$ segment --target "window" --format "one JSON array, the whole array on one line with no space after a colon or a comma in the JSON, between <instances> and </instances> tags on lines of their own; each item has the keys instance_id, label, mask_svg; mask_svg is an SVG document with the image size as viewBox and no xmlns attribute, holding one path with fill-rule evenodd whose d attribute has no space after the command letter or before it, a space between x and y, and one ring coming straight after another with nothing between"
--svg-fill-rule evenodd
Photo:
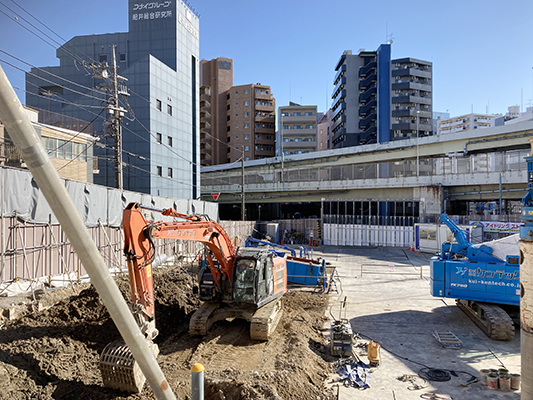
<instances>
[{"instance_id":1,"label":"window","mask_svg":"<svg viewBox=\"0 0 533 400\"><path fill-rule=\"evenodd\" d=\"M227 108L227 110L230 110L230 106L228 103Z\"/></svg>"},{"instance_id":2,"label":"window","mask_svg":"<svg viewBox=\"0 0 533 400\"><path fill-rule=\"evenodd\" d=\"M312 125L306 125L306 129L314 129L314 126Z\"/></svg>"},{"instance_id":3,"label":"window","mask_svg":"<svg viewBox=\"0 0 533 400\"><path fill-rule=\"evenodd\" d=\"M172 147L173 143L173 138L170 136L168 136L168 146L171 147Z\"/></svg>"},{"instance_id":4,"label":"window","mask_svg":"<svg viewBox=\"0 0 533 400\"><path fill-rule=\"evenodd\" d=\"M227 126L227 132L231 131L230 130L230 126Z\"/></svg>"},{"instance_id":5,"label":"window","mask_svg":"<svg viewBox=\"0 0 533 400\"><path fill-rule=\"evenodd\" d=\"M228 122L230 120L230 116L228 114L227 119Z\"/></svg>"},{"instance_id":6,"label":"window","mask_svg":"<svg viewBox=\"0 0 533 400\"><path fill-rule=\"evenodd\" d=\"M229 135L227 138L227 142L230 142L231 139Z\"/></svg>"},{"instance_id":7,"label":"window","mask_svg":"<svg viewBox=\"0 0 533 400\"><path fill-rule=\"evenodd\" d=\"M294 124L293 129L301 129L301 125L295 125Z\"/></svg>"},{"instance_id":8,"label":"window","mask_svg":"<svg viewBox=\"0 0 533 400\"><path fill-rule=\"evenodd\" d=\"M235 105L238 106L238 102L236 102Z\"/></svg>"},{"instance_id":9,"label":"window","mask_svg":"<svg viewBox=\"0 0 533 400\"><path fill-rule=\"evenodd\" d=\"M249 140L249 135L245 135L244 138L245 140Z\"/></svg>"},{"instance_id":10,"label":"window","mask_svg":"<svg viewBox=\"0 0 533 400\"><path fill-rule=\"evenodd\" d=\"M283 125L283 129L289 129L291 128L287 125Z\"/></svg>"},{"instance_id":11,"label":"window","mask_svg":"<svg viewBox=\"0 0 533 400\"><path fill-rule=\"evenodd\" d=\"M162 105L161 100L157 99L156 100L156 109L159 111L163 110L162 109Z\"/></svg>"},{"instance_id":12,"label":"window","mask_svg":"<svg viewBox=\"0 0 533 400\"><path fill-rule=\"evenodd\" d=\"M299 116L302 114L299 112L295 112L294 111L293 116Z\"/></svg>"},{"instance_id":13,"label":"window","mask_svg":"<svg viewBox=\"0 0 533 400\"><path fill-rule=\"evenodd\" d=\"M266 140L272 140L273 139L272 135L267 135L266 138Z\"/></svg>"},{"instance_id":14,"label":"window","mask_svg":"<svg viewBox=\"0 0 533 400\"><path fill-rule=\"evenodd\" d=\"M239 128L239 125L237 124L236 123L235 128Z\"/></svg>"},{"instance_id":15,"label":"window","mask_svg":"<svg viewBox=\"0 0 533 400\"><path fill-rule=\"evenodd\" d=\"M167 114L170 116L172 116L172 107L171 105L167 105Z\"/></svg>"},{"instance_id":16,"label":"window","mask_svg":"<svg viewBox=\"0 0 533 400\"><path fill-rule=\"evenodd\" d=\"M162 142L162 134L160 133L156 133L156 139L158 144L161 144Z\"/></svg>"},{"instance_id":17,"label":"window","mask_svg":"<svg viewBox=\"0 0 533 400\"><path fill-rule=\"evenodd\" d=\"M249 92L250 91L246 89L245 91L244 89L244 94L248 94Z\"/></svg>"},{"instance_id":18,"label":"window","mask_svg":"<svg viewBox=\"0 0 533 400\"><path fill-rule=\"evenodd\" d=\"M235 135L235 139L238 139L239 138L238 134L236 137Z\"/></svg>"},{"instance_id":19,"label":"window","mask_svg":"<svg viewBox=\"0 0 533 400\"><path fill-rule=\"evenodd\" d=\"M248 106L249 104L248 100L247 102L246 100L244 103L245 106Z\"/></svg>"},{"instance_id":20,"label":"window","mask_svg":"<svg viewBox=\"0 0 533 400\"><path fill-rule=\"evenodd\" d=\"M168 168L168 178L172 178L173 177L172 174L173 170L172 172L172 168Z\"/></svg>"},{"instance_id":21,"label":"window","mask_svg":"<svg viewBox=\"0 0 533 400\"><path fill-rule=\"evenodd\" d=\"M305 114L303 115L307 116L311 116L314 114L311 112L305 112Z\"/></svg>"},{"instance_id":22,"label":"window","mask_svg":"<svg viewBox=\"0 0 533 400\"><path fill-rule=\"evenodd\" d=\"M157 166L157 176L162 176L162 168L161 166Z\"/></svg>"},{"instance_id":23,"label":"window","mask_svg":"<svg viewBox=\"0 0 533 400\"><path fill-rule=\"evenodd\" d=\"M119 61L121 62L125 62L126 60L126 53L124 52L120 53L119 54Z\"/></svg>"},{"instance_id":24,"label":"window","mask_svg":"<svg viewBox=\"0 0 533 400\"><path fill-rule=\"evenodd\" d=\"M107 54L99 54L99 62L102 63L107 63Z\"/></svg>"},{"instance_id":25,"label":"window","mask_svg":"<svg viewBox=\"0 0 533 400\"><path fill-rule=\"evenodd\" d=\"M249 128L249 124L244 124L244 128Z\"/></svg>"},{"instance_id":26,"label":"window","mask_svg":"<svg viewBox=\"0 0 533 400\"><path fill-rule=\"evenodd\" d=\"M249 150L249 146L244 146L244 150L247 151Z\"/></svg>"},{"instance_id":27,"label":"window","mask_svg":"<svg viewBox=\"0 0 533 400\"><path fill-rule=\"evenodd\" d=\"M230 94L228 92L227 96L227 100L231 99L230 98Z\"/></svg>"},{"instance_id":28,"label":"window","mask_svg":"<svg viewBox=\"0 0 533 400\"><path fill-rule=\"evenodd\" d=\"M249 161L249 157L245 157L245 161Z\"/></svg>"},{"instance_id":29,"label":"window","mask_svg":"<svg viewBox=\"0 0 533 400\"><path fill-rule=\"evenodd\" d=\"M246 111L244 114L244 117L248 117L249 115L248 111L247 113Z\"/></svg>"},{"instance_id":30,"label":"window","mask_svg":"<svg viewBox=\"0 0 533 400\"><path fill-rule=\"evenodd\" d=\"M235 94L238 94L238 91L236 89Z\"/></svg>"},{"instance_id":31,"label":"window","mask_svg":"<svg viewBox=\"0 0 533 400\"><path fill-rule=\"evenodd\" d=\"M227 153L230 153L230 149L231 150L228 146Z\"/></svg>"},{"instance_id":32,"label":"window","mask_svg":"<svg viewBox=\"0 0 533 400\"><path fill-rule=\"evenodd\" d=\"M256 139L260 140L261 139L261 135L260 134L256 134L255 137Z\"/></svg>"}]
</instances>

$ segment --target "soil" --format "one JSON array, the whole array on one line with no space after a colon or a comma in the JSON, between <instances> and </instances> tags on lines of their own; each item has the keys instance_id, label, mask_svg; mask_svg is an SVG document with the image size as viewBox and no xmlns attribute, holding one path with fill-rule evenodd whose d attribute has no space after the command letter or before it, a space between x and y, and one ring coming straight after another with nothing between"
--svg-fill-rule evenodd
<instances>
[{"instance_id":1,"label":"soil","mask_svg":"<svg viewBox=\"0 0 533 400\"><path fill-rule=\"evenodd\" d=\"M327 295L308 291L290 291L284 295L284 309L282 319L269 342L252 341L249 337L249 323L241 320L223 321L215 324L205 338L190 337L188 331L189 319L200 303L192 292L193 280L190 273L180 267L159 269L153 273L156 302L156 325L160 332L156 340L160 350L158 362L177 398L191 399L190 366L198 362L205 366L205 398L219 400L303 399L330 400L335 396L324 384L331 371L331 359L327 342L321 331L326 321ZM62 290L45 292L38 306L29 307L21 317L13 320L4 319L0 332L0 399L20 400L25 399L155 399L147 384L141 393L131 394L103 387L98 365L99 355L108 343L119 338L119 334L95 289L89 284L78 284ZM116 280L125 297L129 299L129 287L126 276L119 276Z\"/></svg>"}]
</instances>

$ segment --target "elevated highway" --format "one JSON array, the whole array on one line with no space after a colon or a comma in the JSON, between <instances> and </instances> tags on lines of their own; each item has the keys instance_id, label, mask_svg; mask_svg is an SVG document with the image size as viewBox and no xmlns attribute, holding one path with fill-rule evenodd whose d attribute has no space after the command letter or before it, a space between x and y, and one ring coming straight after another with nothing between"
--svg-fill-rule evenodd
<instances>
[{"instance_id":1,"label":"elevated highway","mask_svg":"<svg viewBox=\"0 0 533 400\"><path fill-rule=\"evenodd\" d=\"M408 216L419 217L438 214L444 210L454 214L460 214L473 204L488 202L498 202L497 207L511 207L524 195L527 184L525 156L529 155L529 138L533 137L533 121L437 136L414 138L384 143L249 161L244 162L246 211L248 219L258 219L259 204L263 206L263 217L278 218L290 216L282 208L293 210L315 203L315 214L324 213L324 203L336 202L339 209L344 202L346 210L353 201L353 215L357 215L357 202L382 202L391 203L403 202L403 212L379 211L382 206L378 204L376 215ZM220 193L218 200L223 211L226 204L235 209L240 207L242 172L241 163L202 167L202 200L212 200L211 193ZM410 202L414 202L410 211L406 211ZM367 215L367 211L361 210L362 215ZM374 215L370 209L368 215Z\"/></svg>"}]
</instances>

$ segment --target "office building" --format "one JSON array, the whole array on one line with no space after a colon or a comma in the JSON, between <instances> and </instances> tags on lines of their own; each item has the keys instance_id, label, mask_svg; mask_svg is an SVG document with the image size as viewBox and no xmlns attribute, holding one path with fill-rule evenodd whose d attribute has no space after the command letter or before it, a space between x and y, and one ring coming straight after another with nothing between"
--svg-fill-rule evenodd
<instances>
[{"instance_id":1,"label":"office building","mask_svg":"<svg viewBox=\"0 0 533 400\"><path fill-rule=\"evenodd\" d=\"M113 65L113 48L119 75L128 80L119 80L119 91L122 95L119 106L125 110L125 117L122 121L122 141L123 183L124 189L162 196L180 198L198 198L200 194L199 77L199 20L189 5L180 0L161 2L143 2L129 0L128 32L80 36L74 37L58 49L59 66L34 68L26 75L27 105L93 122L94 134L100 137L100 147L94 148L98 166L94 179L95 183L115 187L115 141L109 138L109 124L98 117L101 107L109 106L111 69L105 69L105 65ZM94 89L98 86L108 90Z\"/></svg>"},{"instance_id":2,"label":"office building","mask_svg":"<svg viewBox=\"0 0 533 400\"><path fill-rule=\"evenodd\" d=\"M205 166L221 164L227 162L227 97L228 91L233 85L233 60L228 58L220 57L212 60L201 60L200 64L201 68L200 83L200 130L201 164Z\"/></svg>"},{"instance_id":3,"label":"office building","mask_svg":"<svg viewBox=\"0 0 533 400\"><path fill-rule=\"evenodd\" d=\"M432 63L412 58L391 59L391 44L383 44L375 51L360 50L356 55L350 50L345 50L335 67L334 89L332 96L332 148L340 148L375 143L382 143L418 135L423 136L432 135L431 119L432 115Z\"/></svg>"},{"instance_id":4,"label":"office building","mask_svg":"<svg viewBox=\"0 0 533 400\"><path fill-rule=\"evenodd\" d=\"M305 105L300 105L291 101L288 106L282 106L278 108L278 123L277 154L286 154L284 155L309 153L317 150L317 106Z\"/></svg>"},{"instance_id":5,"label":"office building","mask_svg":"<svg viewBox=\"0 0 533 400\"><path fill-rule=\"evenodd\" d=\"M238 161L243 155L245 161L267 158L275 156L275 100L269 86L258 83L231 87L226 93L226 130L227 134L226 139L228 145L226 163Z\"/></svg>"}]
</instances>

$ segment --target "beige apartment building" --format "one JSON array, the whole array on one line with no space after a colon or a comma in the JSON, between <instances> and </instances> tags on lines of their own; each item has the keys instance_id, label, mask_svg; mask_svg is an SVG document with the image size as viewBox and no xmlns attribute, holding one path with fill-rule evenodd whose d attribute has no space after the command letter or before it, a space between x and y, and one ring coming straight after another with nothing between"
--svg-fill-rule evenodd
<instances>
[{"instance_id":1,"label":"beige apartment building","mask_svg":"<svg viewBox=\"0 0 533 400\"><path fill-rule=\"evenodd\" d=\"M61 177L78 181L92 183L94 170L93 145L96 139L92 136L75 130L62 127L66 126L90 132L93 125L76 119L45 111L39 111L26 107L24 108L34 128L50 158L52 163ZM0 121L0 165L18 168L27 168L22 156L9 136L8 132ZM47 122L51 122L59 126L54 126L40 122L43 118Z\"/></svg>"},{"instance_id":2,"label":"beige apartment building","mask_svg":"<svg viewBox=\"0 0 533 400\"><path fill-rule=\"evenodd\" d=\"M476 114L472 113L468 114L459 116L446 119L442 119L438 120L438 135L444 134L453 133L469 130L479 129L491 127L491 121L495 115L480 114Z\"/></svg>"},{"instance_id":3,"label":"beige apartment building","mask_svg":"<svg viewBox=\"0 0 533 400\"><path fill-rule=\"evenodd\" d=\"M226 163L238 161L244 154L244 160L250 160L261 159L275 156L275 100L269 86L258 83L231 87L226 96L227 103L226 107L227 111L227 141L228 145Z\"/></svg>"},{"instance_id":4,"label":"beige apartment building","mask_svg":"<svg viewBox=\"0 0 533 400\"><path fill-rule=\"evenodd\" d=\"M279 107L278 134L279 139L277 153L287 155L309 153L317 150L317 105L300 105L291 101L288 106Z\"/></svg>"},{"instance_id":5,"label":"beige apartment building","mask_svg":"<svg viewBox=\"0 0 533 400\"><path fill-rule=\"evenodd\" d=\"M227 101L226 99L228 90L233 86L233 60L229 58L220 57L212 60L201 60L200 65L201 72L200 75L200 155L201 165L205 166L225 163L227 159Z\"/></svg>"}]
</instances>

